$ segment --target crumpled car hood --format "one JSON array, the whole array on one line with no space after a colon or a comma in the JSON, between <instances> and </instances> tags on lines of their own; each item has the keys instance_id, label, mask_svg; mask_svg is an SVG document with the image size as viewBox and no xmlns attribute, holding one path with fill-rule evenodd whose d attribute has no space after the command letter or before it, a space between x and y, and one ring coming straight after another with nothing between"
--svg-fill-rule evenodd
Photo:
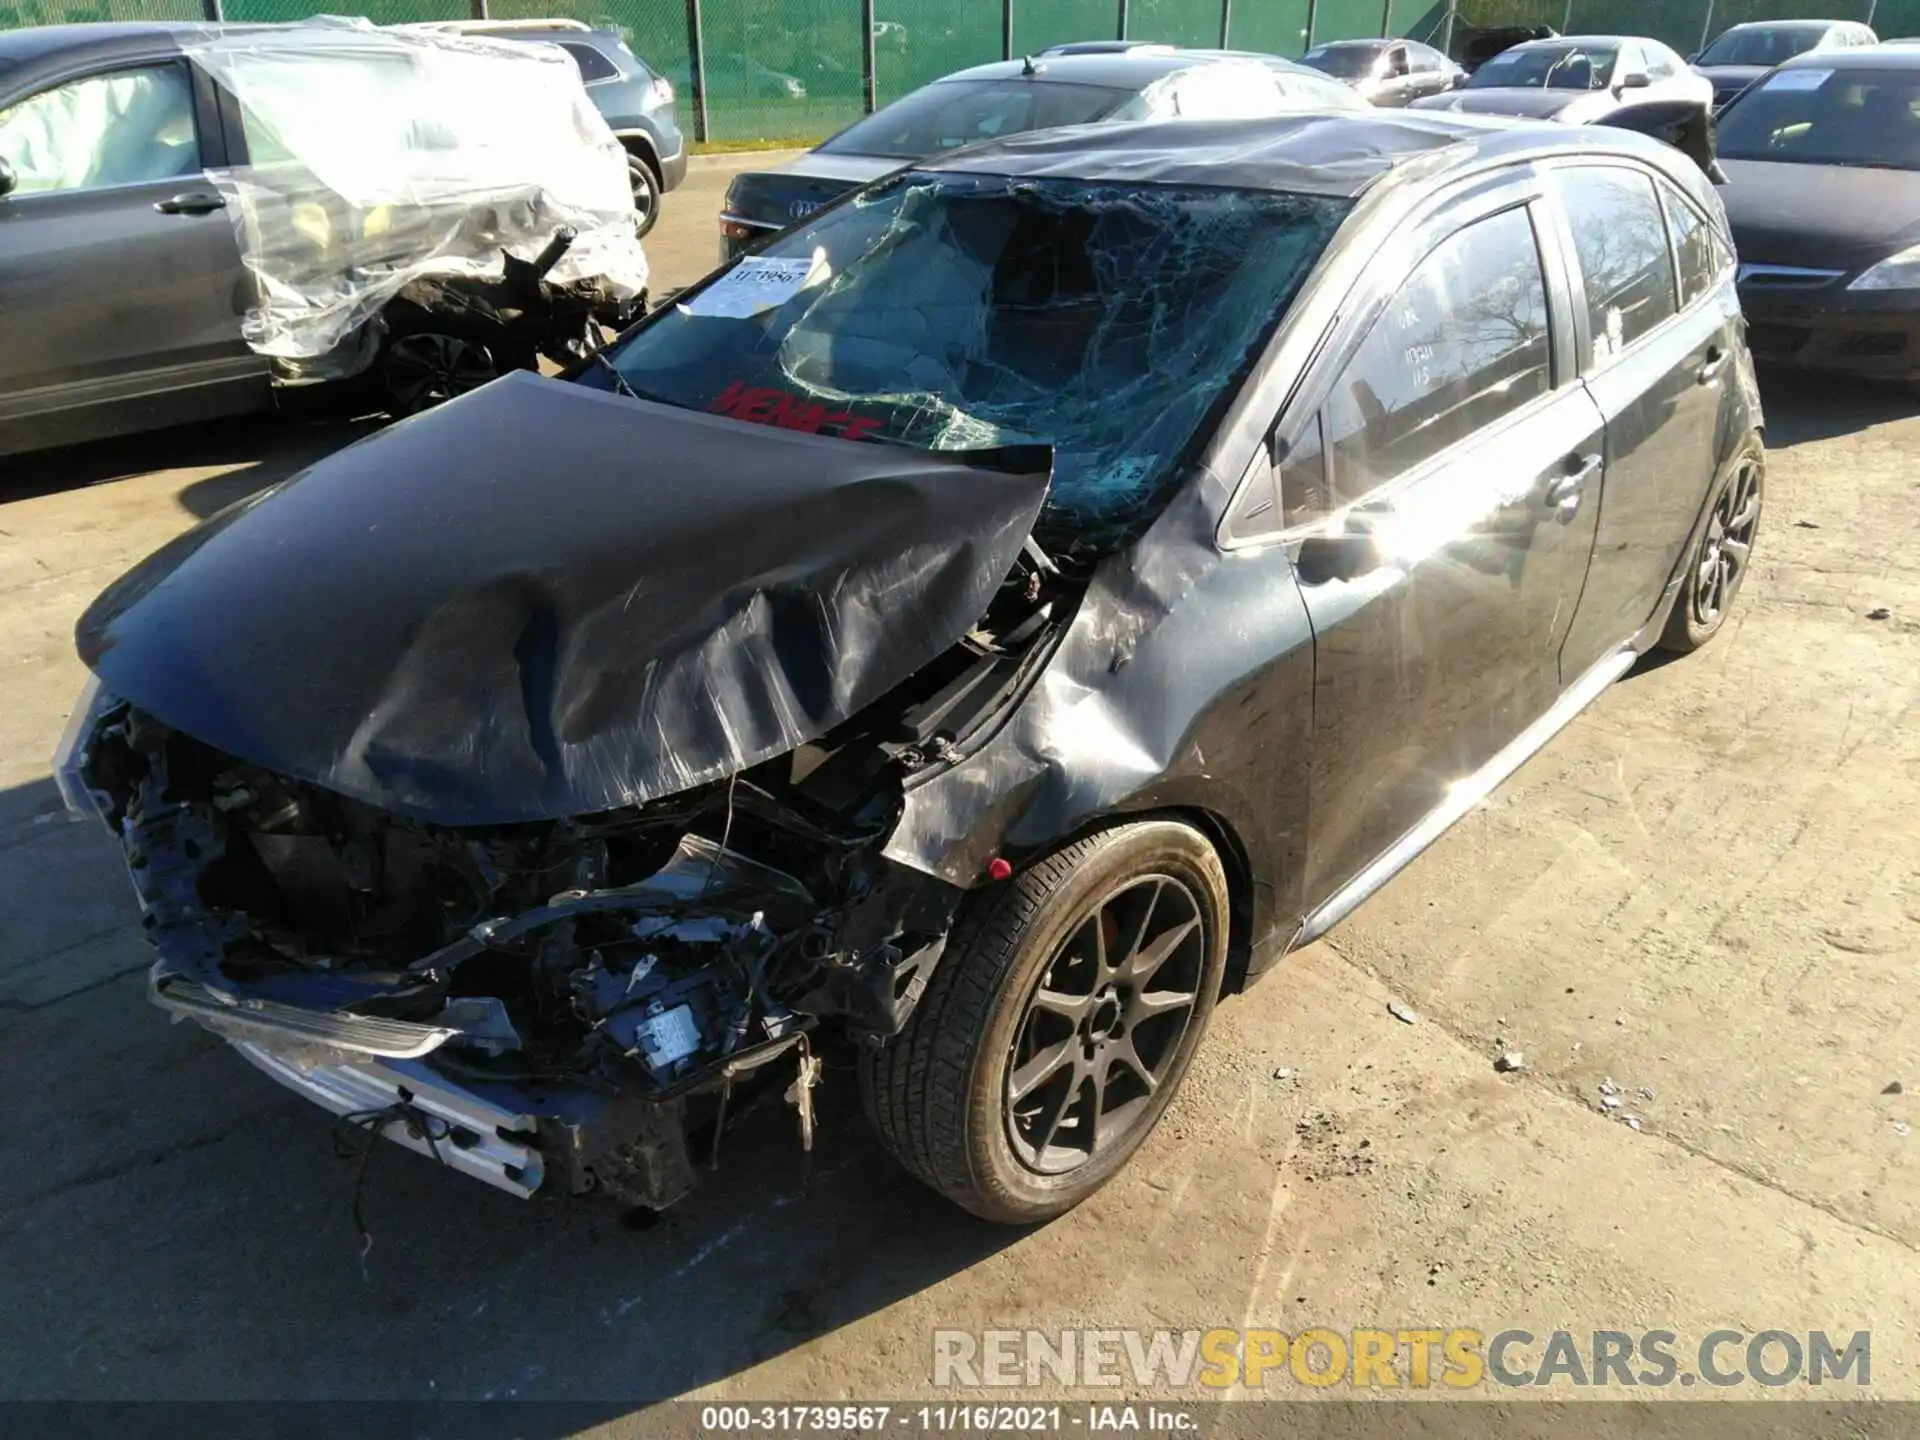
<instances>
[{"instance_id":1,"label":"crumpled car hood","mask_svg":"<svg viewBox=\"0 0 1920 1440\"><path fill-rule=\"evenodd\" d=\"M349 448L173 541L108 589L78 622L79 653L108 689L177 729L240 758L422 821L487 825L595 812L676 792L784 753L844 721L957 641L982 614L1018 555L1048 492L1046 450L999 452L994 470L941 456L743 424L518 373Z\"/></svg>"}]
</instances>

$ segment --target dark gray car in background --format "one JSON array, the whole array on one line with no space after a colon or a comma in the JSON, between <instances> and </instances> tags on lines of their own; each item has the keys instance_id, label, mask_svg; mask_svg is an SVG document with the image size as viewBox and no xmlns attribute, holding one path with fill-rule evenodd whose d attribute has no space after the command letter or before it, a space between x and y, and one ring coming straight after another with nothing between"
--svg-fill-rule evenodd
<instances>
[{"instance_id":1,"label":"dark gray car in background","mask_svg":"<svg viewBox=\"0 0 1920 1440\"><path fill-rule=\"evenodd\" d=\"M622 35L614 28L595 28L575 19L546 19L432 22L408 27L526 42L556 44L576 62L589 97L628 152L639 232L646 235L657 221L662 195L678 187L685 178L689 152L675 112L675 91L672 82L633 52Z\"/></svg>"},{"instance_id":2,"label":"dark gray car in background","mask_svg":"<svg viewBox=\"0 0 1920 1440\"><path fill-rule=\"evenodd\" d=\"M1250 119L1313 110L1337 112L1369 108L1356 91L1317 71L1271 56L1137 43L1095 41L1060 45L1025 59L979 65L921 87L842 131L800 159L773 170L743 172L731 184L720 219L722 260L733 259L758 240L787 228L840 196L909 163L972 143L1035 130L1094 122L1181 118Z\"/></svg>"},{"instance_id":3,"label":"dark gray car in background","mask_svg":"<svg viewBox=\"0 0 1920 1440\"><path fill-rule=\"evenodd\" d=\"M206 33L201 26L130 22L30 28L0 33L0 456L273 408L276 385L375 376L391 387L374 404L404 414L413 406L395 403L393 360L403 346L385 316L357 366L308 377L250 347L243 328L259 294L239 248L235 218L211 172L249 165L249 127L238 101L182 48ZM417 312L408 345L432 351L424 394L453 393L493 377L507 352L461 360L440 349L442 327ZM543 321L539 292L515 290L512 325L529 332ZM388 263L405 261L413 240L395 231ZM83 136L70 118L82 112L102 121ZM499 339L479 317L465 332ZM428 209L414 205L409 224L431 223Z\"/></svg>"},{"instance_id":4,"label":"dark gray car in background","mask_svg":"<svg viewBox=\"0 0 1920 1440\"><path fill-rule=\"evenodd\" d=\"M45 89L107 73L146 70L156 79L142 113L125 115L95 163L97 184L0 198L0 454L261 409L270 404L268 362L245 344L240 323L249 303L234 227L205 171L229 164L228 139L214 82L184 59L177 38L187 26L127 23L0 31L0 113ZM0 191L12 189L13 176L0 172Z\"/></svg>"},{"instance_id":5,"label":"dark gray car in background","mask_svg":"<svg viewBox=\"0 0 1920 1440\"><path fill-rule=\"evenodd\" d=\"M1448 92L1464 82L1467 72L1442 52L1417 41L1387 38L1328 42L1308 50L1299 62L1353 86L1371 104L1386 107L1403 106L1416 99Z\"/></svg>"},{"instance_id":6,"label":"dark gray car in background","mask_svg":"<svg viewBox=\"0 0 1920 1440\"><path fill-rule=\"evenodd\" d=\"M1727 28L1699 53L1688 57L1692 69L1712 82L1716 109L1724 106L1772 68L1805 53L1876 45L1878 37L1870 27L1859 22L1828 19L1752 21Z\"/></svg>"},{"instance_id":7,"label":"dark gray car in background","mask_svg":"<svg viewBox=\"0 0 1920 1440\"><path fill-rule=\"evenodd\" d=\"M1768 74L1734 101L1719 117L1725 204L1739 258L1739 290L1753 352L1761 361L1908 381L1920 380L1920 115L1920 46L1884 45L1804 54Z\"/></svg>"}]
</instances>

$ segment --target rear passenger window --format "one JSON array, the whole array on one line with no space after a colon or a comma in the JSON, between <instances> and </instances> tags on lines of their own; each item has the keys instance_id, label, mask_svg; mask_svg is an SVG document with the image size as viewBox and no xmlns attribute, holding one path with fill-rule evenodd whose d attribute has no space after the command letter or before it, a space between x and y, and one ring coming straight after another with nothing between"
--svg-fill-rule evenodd
<instances>
[{"instance_id":1,"label":"rear passenger window","mask_svg":"<svg viewBox=\"0 0 1920 1440\"><path fill-rule=\"evenodd\" d=\"M1336 383L1323 411L1332 506L1346 505L1551 389L1551 356L1546 288L1533 227L1524 206L1469 225L1437 246L1410 275ZM1282 500L1294 521L1293 494Z\"/></svg>"},{"instance_id":2,"label":"rear passenger window","mask_svg":"<svg viewBox=\"0 0 1920 1440\"><path fill-rule=\"evenodd\" d=\"M1717 279L1734 262L1731 249L1710 224L1686 201L1667 187L1661 186L1661 198L1671 226L1678 263L1682 306L1690 304L1711 289Z\"/></svg>"},{"instance_id":3,"label":"rear passenger window","mask_svg":"<svg viewBox=\"0 0 1920 1440\"><path fill-rule=\"evenodd\" d=\"M571 42L562 42L562 48L576 61L583 83L591 83L617 77L620 73L613 63L595 48L585 43Z\"/></svg>"},{"instance_id":4,"label":"rear passenger window","mask_svg":"<svg viewBox=\"0 0 1920 1440\"><path fill-rule=\"evenodd\" d=\"M1619 167L1581 167L1560 172L1559 186L1572 231L1577 257L1585 282L1592 363L1604 362L1676 312L1675 287L1666 229L1650 176Z\"/></svg>"}]
</instances>

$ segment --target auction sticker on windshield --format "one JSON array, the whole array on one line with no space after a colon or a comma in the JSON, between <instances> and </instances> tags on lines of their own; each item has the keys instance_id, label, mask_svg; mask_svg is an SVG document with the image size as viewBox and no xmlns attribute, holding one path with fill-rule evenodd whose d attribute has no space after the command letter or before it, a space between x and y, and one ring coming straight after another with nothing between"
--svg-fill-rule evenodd
<instances>
[{"instance_id":1,"label":"auction sticker on windshield","mask_svg":"<svg viewBox=\"0 0 1920 1440\"><path fill-rule=\"evenodd\" d=\"M1775 92L1818 89L1834 72L1827 68L1802 68L1778 71L1767 83L1766 89Z\"/></svg>"},{"instance_id":2,"label":"auction sticker on windshield","mask_svg":"<svg viewBox=\"0 0 1920 1440\"><path fill-rule=\"evenodd\" d=\"M707 289L681 305L682 310L691 316L717 318L748 318L776 308L810 285L822 281L832 272L823 249L817 249L811 257L788 258L746 257Z\"/></svg>"}]
</instances>

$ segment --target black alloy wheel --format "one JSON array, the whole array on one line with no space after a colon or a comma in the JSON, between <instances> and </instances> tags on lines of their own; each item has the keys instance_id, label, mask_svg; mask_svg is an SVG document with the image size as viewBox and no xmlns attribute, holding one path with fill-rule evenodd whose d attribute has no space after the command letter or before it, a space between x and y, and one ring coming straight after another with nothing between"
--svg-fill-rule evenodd
<instances>
[{"instance_id":1,"label":"black alloy wheel","mask_svg":"<svg viewBox=\"0 0 1920 1440\"><path fill-rule=\"evenodd\" d=\"M1006 881L982 885L965 899L923 996L898 1037L861 1051L861 1084L870 1118L886 1146L919 1179L976 1215L1006 1223L1030 1223L1064 1213L1112 1178L1146 1139L1176 1093L1204 1032L1225 975L1231 895L1220 856L1202 833L1173 819L1114 824L1028 863Z\"/></svg>"},{"instance_id":2,"label":"black alloy wheel","mask_svg":"<svg viewBox=\"0 0 1920 1440\"><path fill-rule=\"evenodd\" d=\"M481 386L498 377L499 369L488 347L476 341L445 333L425 331L401 335L389 343L383 371L384 386L390 410L397 416L412 415Z\"/></svg>"},{"instance_id":3,"label":"black alloy wheel","mask_svg":"<svg viewBox=\"0 0 1920 1440\"><path fill-rule=\"evenodd\" d=\"M1681 588L1660 643L1663 648L1686 654L1701 647L1722 627L1747 576L1764 504L1764 457L1756 440L1741 450L1714 499L1696 551L1682 579Z\"/></svg>"},{"instance_id":4,"label":"black alloy wheel","mask_svg":"<svg viewBox=\"0 0 1920 1440\"><path fill-rule=\"evenodd\" d=\"M1095 905L1035 984L1006 1069L1006 1113L1010 1143L1022 1162L1041 1174L1063 1174L1095 1160L1104 1147L1124 1146L1152 1112L1150 1101L1167 1078L1198 1003L1207 940L1199 901L1184 882L1166 874L1131 879Z\"/></svg>"}]
</instances>

